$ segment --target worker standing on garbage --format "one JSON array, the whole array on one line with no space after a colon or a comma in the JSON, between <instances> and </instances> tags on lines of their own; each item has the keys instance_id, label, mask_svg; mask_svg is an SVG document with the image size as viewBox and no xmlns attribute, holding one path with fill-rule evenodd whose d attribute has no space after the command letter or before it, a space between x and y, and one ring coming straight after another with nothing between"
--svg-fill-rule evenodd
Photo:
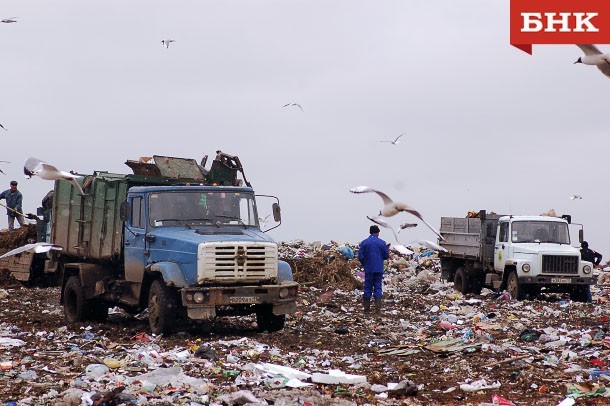
<instances>
[{"instance_id":1,"label":"worker standing on garbage","mask_svg":"<svg viewBox=\"0 0 610 406\"><path fill-rule=\"evenodd\" d=\"M601 262L602 258L602 254L599 253L589 248L589 245L587 241L583 241L581 244L581 260L593 263L594 267L598 267ZM590 289L590 285L587 285L588 292L587 294L588 298L588 302L592 302L592 297Z\"/></svg>"},{"instance_id":2,"label":"worker standing on garbage","mask_svg":"<svg viewBox=\"0 0 610 406\"><path fill-rule=\"evenodd\" d=\"M364 281L363 304L365 313L370 312L371 301L370 303L371 295L374 298L375 312L380 314L382 301L382 283L384 267L384 261L389 258L389 249L385 242L379 238L380 230L377 225L372 225L369 230L370 236L361 242L358 251L358 259L364 268Z\"/></svg>"},{"instance_id":3,"label":"worker standing on garbage","mask_svg":"<svg viewBox=\"0 0 610 406\"><path fill-rule=\"evenodd\" d=\"M17 190L18 181L12 180L10 183L10 188L0 193L0 200L5 198L6 202L8 221L8 226L9 230L14 230L14 222L16 218L20 226L22 226L26 223L22 214L22 196L21 192Z\"/></svg>"}]
</instances>

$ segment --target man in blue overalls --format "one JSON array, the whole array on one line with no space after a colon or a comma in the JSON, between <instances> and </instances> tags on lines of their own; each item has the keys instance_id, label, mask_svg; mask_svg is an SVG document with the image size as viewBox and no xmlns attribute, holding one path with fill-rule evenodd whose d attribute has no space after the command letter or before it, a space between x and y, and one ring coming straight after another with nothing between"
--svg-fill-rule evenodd
<instances>
[{"instance_id":1,"label":"man in blue overalls","mask_svg":"<svg viewBox=\"0 0 610 406\"><path fill-rule=\"evenodd\" d=\"M365 275L364 282L363 302L364 308L364 312L370 312L370 301L372 295L374 297L375 309L375 313L380 313L382 301L382 283L384 267L384 260L389 259L389 249L385 242L379 238L380 228L376 225L371 225L369 231L371 235L360 243L358 254L358 259L363 266Z\"/></svg>"}]
</instances>

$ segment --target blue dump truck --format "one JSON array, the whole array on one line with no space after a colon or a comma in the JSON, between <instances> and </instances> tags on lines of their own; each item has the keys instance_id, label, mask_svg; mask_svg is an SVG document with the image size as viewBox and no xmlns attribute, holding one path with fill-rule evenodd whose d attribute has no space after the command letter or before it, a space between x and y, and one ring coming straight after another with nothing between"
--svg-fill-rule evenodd
<instances>
[{"instance_id":1,"label":"blue dump truck","mask_svg":"<svg viewBox=\"0 0 610 406\"><path fill-rule=\"evenodd\" d=\"M39 239L61 246L63 250L34 255L31 269L44 269L44 273L56 275L61 287L61 300L67 322L105 321L110 307L118 306L134 314L148 308L150 331L155 334L171 334L183 319L210 320L217 316L235 316L255 314L260 331L277 331L284 327L286 314L295 313L298 284L294 282L289 264L278 260L278 245L260 229L259 214L254 191L246 178L239 158L218 151L209 171L205 169L206 157L199 163L192 159L161 156L125 162L134 174L119 174L100 172L82 176L78 181L84 191L82 196L70 182L60 180L55 182L53 193L47 197L39 211ZM276 228L281 222L279 200L273 196L264 196L269 202Z\"/></svg>"}]
</instances>

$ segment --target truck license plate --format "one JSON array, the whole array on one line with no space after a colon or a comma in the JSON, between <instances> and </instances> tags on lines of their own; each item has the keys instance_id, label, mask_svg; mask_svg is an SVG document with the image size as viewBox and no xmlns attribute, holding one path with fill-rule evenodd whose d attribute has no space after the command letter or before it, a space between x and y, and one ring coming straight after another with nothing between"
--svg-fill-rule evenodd
<instances>
[{"instance_id":1,"label":"truck license plate","mask_svg":"<svg viewBox=\"0 0 610 406\"><path fill-rule=\"evenodd\" d=\"M554 283L567 284L571 283L571 279L569 278L551 278L551 283Z\"/></svg>"},{"instance_id":2,"label":"truck license plate","mask_svg":"<svg viewBox=\"0 0 610 406\"><path fill-rule=\"evenodd\" d=\"M229 300L230 303L239 304L250 304L257 303L259 302L258 297L254 296L245 296L241 297L238 296L234 297L230 297Z\"/></svg>"}]
</instances>

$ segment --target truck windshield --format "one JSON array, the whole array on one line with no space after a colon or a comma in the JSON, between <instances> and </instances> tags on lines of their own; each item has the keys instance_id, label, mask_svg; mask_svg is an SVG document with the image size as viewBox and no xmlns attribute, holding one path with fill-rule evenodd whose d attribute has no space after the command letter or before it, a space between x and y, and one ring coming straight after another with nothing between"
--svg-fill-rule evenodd
<instances>
[{"instance_id":1,"label":"truck windshield","mask_svg":"<svg viewBox=\"0 0 610 406\"><path fill-rule=\"evenodd\" d=\"M254 197L252 193L217 191L164 191L150 194L149 203L149 221L151 226L156 227L182 225L188 227L202 225L220 225L257 226L257 220Z\"/></svg>"},{"instance_id":2,"label":"truck windshield","mask_svg":"<svg viewBox=\"0 0 610 406\"><path fill-rule=\"evenodd\" d=\"M568 244L570 243L568 227L567 223L548 221L513 221L511 230L512 242L517 243L547 243Z\"/></svg>"}]
</instances>

